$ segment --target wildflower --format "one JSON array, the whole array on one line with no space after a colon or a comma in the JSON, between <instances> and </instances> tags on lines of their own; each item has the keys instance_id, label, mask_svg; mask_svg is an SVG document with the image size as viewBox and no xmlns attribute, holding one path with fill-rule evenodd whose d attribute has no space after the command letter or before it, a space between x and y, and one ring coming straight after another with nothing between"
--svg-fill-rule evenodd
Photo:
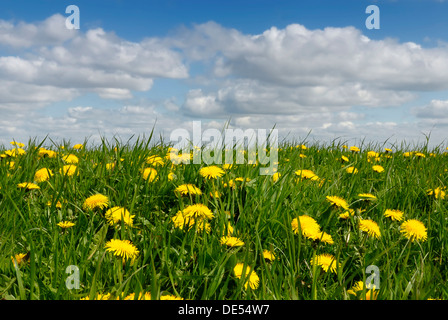
<instances>
[{"instance_id":1,"label":"wildflower","mask_svg":"<svg viewBox=\"0 0 448 320\"><path fill-rule=\"evenodd\" d=\"M20 148L22 148L26 145L24 144L19 142L13 141L11 141L10 144L16 146Z\"/></svg>"},{"instance_id":2,"label":"wildflower","mask_svg":"<svg viewBox=\"0 0 448 320\"><path fill-rule=\"evenodd\" d=\"M356 167L351 166L351 167L346 168L346 172L350 174L354 174L358 173L358 169L354 168Z\"/></svg>"},{"instance_id":3,"label":"wildflower","mask_svg":"<svg viewBox=\"0 0 448 320\"><path fill-rule=\"evenodd\" d=\"M416 152L414 155L418 158L425 158L426 157L425 154L424 154L420 152Z\"/></svg>"},{"instance_id":4,"label":"wildflower","mask_svg":"<svg viewBox=\"0 0 448 320\"><path fill-rule=\"evenodd\" d=\"M210 224L203 219L199 218L195 219L194 217L188 216L190 217L185 217L182 211L178 211L178 213L173 217L170 219L173 221L175 228L177 228L183 230L184 228L188 231L194 227L196 224L197 230L197 231L202 232L204 229L208 234L211 230Z\"/></svg>"},{"instance_id":5,"label":"wildflower","mask_svg":"<svg viewBox=\"0 0 448 320\"><path fill-rule=\"evenodd\" d=\"M351 289L347 290L347 293L351 294L356 296L359 292L364 292L365 287L368 290L366 291L365 292L365 299L368 300L376 300L378 294L374 285L370 285L368 288L363 281L357 281L352 287ZM362 301L364 298L362 297L361 297Z\"/></svg>"},{"instance_id":6,"label":"wildflower","mask_svg":"<svg viewBox=\"0 0 448 320\"><path fill-rule=\"evenodd\" d=\"M82 148L84 147L83 144L75 144L73 147L73 149L78 150L84 149Z\"/></svg>"},{"instance_id":7,"label":"wildflower","mask_svg":"<svg viewBox=\"0 0 448 320\"><path fill-rule=\"evenodd\" d=\"M302 179L308 179L313 181L318 180L319 180L319 178L313 171L304 169L306 170L298 170L294 173Z\"/></svg>"},{"instance_id":8,"label":"wildflower","mask_svg":"<svg viewBox=\"0 0 448 320\"><path fill-rule=\"evenodd\" d=\"M24 183L20 183L16 186L19 188L23 188L28 190L39 189L41 188L37 185L33 183L27 182L22 182Z\"/></svg>"},{"instance_id":9,"label":"wildflower","mask_svg":"<svg viewBox=\"0 0 448 320\"><path fill-rule=\"evenodd\" d=\"M355 210L353 209L349 209L343 212L344 213L339 214L339 218L344 219L349 219L350 216L354 216Z\"/></svg>"},{"instance_id":10,"label":"wildflower","mask_svg":"<svg viewBox=\"0 0 448 320\"><path fill-rule=\"evenodd\" d=\"M384 168L382 166L378 165L374 165L373 167L372 165L372 169L376 172L380 173L384 171Z\"/></svg>"},{"instance_id":11,"label":"wildflower","mask_svg":"<svg viewBox=\"0 0 448 320\"><path fill-rule=\"evenodd\" d=\"M61 168L60 173L64 175L71 176L75 175L75 172L78 176L79 175L79 171L77 170L77 166L75 165L65 165Z\"/></svg>"},{"instance_id":12,"label":"wildflower","mask_svg":"<svg viewBox=\"0 0 448 320\"><path fill-rule=\"evenodd\" d=\"M185 184L178 186L175 190L175 192L180 194L183 195L191 194L192 195L201 195L202 193L202 191L197 187L193 184Z\"/></svg>"},{"instance_id":13,"label":"wildflower","mask_svg":"<svg viewBox=\"0 0 448 320\"><path fill-rule=\"evenodd\" d=\"M358 152L361 150L359 148L355 146L351 146L349 149L350 151L354 152Z\"/></svg>"},{"instance_id":14,"label":"wildflower","mask_svg":"<svg viewBox=\"0 0 448 320\"><path fill-rule=\"evenodd\" d=\"M107 210L105 214L105 217L108 221L110 225L118 224L121 220L122 221L127 225L132 226L133 224L133 219L136 215L130 215L129 211L122 207L116 206Z\"/></svg>"},{"instance_id":15,"label":"wildflower","mask_svg":"<svg viewBox=\"0 0 448 320\"><path fill-rule=\"evenodd\" d=\"M315 256L312 260L311 258L311 263L313 266L316 265L321 266L324 271L327 272L330 270L330 272L335 273L338 266L336 260L334 256L330 254L325 253Z\"/></svg>"},{"instance_id":16,"label":"wildflower","mask_svg":"<svg viewBox=\"0 0 448 320\"><path fill-rule=\"evenodd\" d=\"M399 210L390 209L386 209L383 216L388 217L395 221L401 221L403 218L403 212Z\"/></svg>"},{"instance_id":17,"label":"wildflower","mask_svg":"<svg viewBox=\"0 0 448 320\"><path fill-rule=\"evenodd\" d=\"M75 226L76 225L72 222L68 221L61 221L63 222L59 222L57 225L62 228L65 229Z\"/></svg>"},{"instance_id":18,"label":"wildflower","mask_svg":"<svg viewBox=\"0 0 448 320\"><path fill-rule=\"evenodd\" d=\"M427 190L427 194L429 195L433 195L435 198L436 199L444 199L446 195L446 191L445 193L446 188L442 188L438 187L435 189L431 189Z\"/></svg>"},{"instance_id":19,"label":"wildflower","mask_svg":"<svg viewBox=\"0 0 448 320\"><path fill-rule=\"evenodd\" d=\"M118 256L123 258L123 262L124 261L130 258L133 262L139 253L138 249L128 240L112 239L106 243L105 248L108 248L105 250L111 252L116 256Z\"/></svg>"},{"instance_id":20,"label":"wildflower","mask_svg":"<svg viewBox=\"0 0 448 320\"><path fill-rule=\"evenodd\" d=\"M325 232L320 232L317 236L317 240L319 240L321 242L329 244L334 244L334 241L331 235Z\"/></svg>"},{"instance_id":21,"label":"wildflower","mask_svg":"<svg viewBox=\"0 0 448 320\"><path fill-rule=\"evenodd\" d=\"M43 182L49 180L49 179L53 174L53 173L50 169L46 168L43 168L36 171L34 177L34 181L40 183L38 182Z\"/></svg>"},{"instance_id":22,"label":"wildflower","mask_svg":"<svg viewBox=\"0 0 448 320\"><path fill-rule=\"evenodd\" d=\"M386 153L388 153L392 152L392 149L388 148L386 148L384 149Z\"/></svg>"},{"instance_id":23,"label":"wildflower","mask_svg":"<svg viewBox=\"0 0 448 320\"><path fill-rule=\"evenodd\" d=\"M310 239L315 240L317 239L320 234L320 227L316 220L313 218L307 215L301 215L303 216L299 216L299 219L295 218L292 220L291 225L294 233L298 234L300 229L302 234L302 235Z\"/></svg>"},{"instance_id":24,"label":"wildflower","mask_svg":"<svg viewBox=\"0 0 448 320\"><path fill-rule=\"evenodd\" d=\"M413 242L416 240L420 240L425 241L427 238L427 229L424 224L420 221L415 219L410 219L402 223L400 227L400 231L405 237L409 239Z\"/></svg>"},{"instance_id":25,"label":"wildflower","mask_svg":"<svg viewBox=\"0 0 448 320\"><path fill-rule=\"evenodd\" d=\"M344 162L349 162L349 158L346 156L342 155L341 157L341 161Z\"/></svg>"},{"instance_id":26,"label":"wildflower","mask_svg":"<svg viewBox=\"0 0 448 320\"><path fill-rule=\"evenodd\" d=\"M88 209L92 210L97 208L104 209L102 208L107 208L109 205L109 201L108 197L101 194L96 194L87 198L84 203L83 206L84 209Z\"/></svg>"},{"instance_id":27,"label":"wildflower","mask_svg":"<svg viewBox=\"0 0 448 320\"><path fill-rule=\"evenodd\" d=\"M274 261L276 258L274 254L270 251L266 249L263 252L263 257L265 260Z\"/></svg>"},{"instance_id":28,"label":"wildflower","mask_svg":"<svg viewBox=\"0 0 448 320\"><path fill-rule=\"evenodd\" d=\"M13 263L17 262L17 265L21 265L27 263L30 255L29 253L20 253L10 257Z\"/></svg>"},{"instance_id":29,"label":"wildflower","mask_svg":"<svg viewBox=\"0 0 448 320\"><path fill-rule=\"evenodd\" d=\"M359 229L364 232L365 232L370 236L377 238L377 239L380 238L381 234L378 224L372 220L368 219L361 219L359 222Z\"/></svg>"},{"instance_id":30,"label":"wildflower","mask_svg":"<svg viewBox=\"0 0 448 320\"><path fill-rule=\"evenodd\" d=\"M213 213L211 211L206 205L200 203L198 204L190 205L183 209L182 213L183 213L184 217L190 217L204 219L210 219L214 217Z\"/></svg>"},{"instance_id":31,"label":"wildflower","mask_svg":"<svg viewBox=\"0 0 448 320\"><path fill-rule=\"evenodd\" d=\"M273 174L272 177L273 182L279 181L277 180L281 177L281 173L277 172Z\"/></svg>"},{"instance_id":32,"label":"wildflower","mask_svg":"<svg viewBox=\"0 0 448 320\"><path fill-rule=\"evenodd\" d=\"M359 196L358 197L362 198L364 200L377 200L377 197L376 196L369 193L361 193L357 195Z\"/></svg>"},{"instance_id":33,"label":"wildflower","mask_svg":"<svg viewBox=\"0 0 448 320\"><path fill-rule=\"evenodd\" d=\"M148 180L146 181L151 182L155 180L156 178L158 173L157 172L154 168L148 167L143 170L143 179Z\"/></svg>"},{"instance_id":34,"label":"wildflower","mask_svg":"<svg viewBox=\"0 0 448 320\"><path fill-rule=\"evenodd\" d=\"M222 176L225 172L224 170L216 166L211 165L213 166L204 167L199 170L199 174L207 179L215 179Z\"/></svg>"},{"instance_id":35,"label":"wildflower","mask_svg":"<svg viewBox=\"0 0 448 320\"><path fill-rule=\"evenodd\" d=\"M151 294L150 292L146 292L144 293L140 292L138 296L137 300L151 300ZM123 298L123 300L135 300L135 293L132 293Z\"/></svg>"},{"instance_id":36,"label":"wildflower","mask_svg":"<svg viewBox=\"0 0 448 320\"><path fill-rule=\"evenodd\" d=\"M46 148L40 148L38 152L38 156L41 157L55 158L57 155L58 154L54 151L45 149Z\"/></svg>"},{"instance_id":37,"label":"wildflower","mask_svg":"<svg viewBox=\"0 0 448 320\"><path fill-rule=\"evenodd\" d=\"M80 161L79 160L77 156L72 154L69 154L65 156L62 159L65 163L70 164L76 164Z\"/></svg>"},{"instance_id":38,"label":"wildflower","mask_svg":"<svg viewBox=\"0 0 448 320\"><path fill-rule=\"evenodd\" d=\"M104 294L100 293L96 293L98 294L94 297L94 300L109 300L111 299L111 295L110 293ZM81 300L90 300L90 298L88 295L87 297L81 298Z\"/></svg>"},{"instance_id":39,"label":"wildflower","mask_svg":"<svg viewBox=\"0 0 448 320\"><path fill-rule=\"evenodd\" d=\"M153 155L146 158L146 163L153 166L162 165L164 164L163 158L159 156Z\"/></svg>"},{"instance_id":40,"label":"wildflower","mask_svg":"<svg viewBox=\"0 0 448 320\"><path fill-rule=\"evenodd\" d=\"M238 238L236 237L228 236L224 236L220 239L220 243L224 245L226 245L230 247L236 247L243 246L244 244L244 242Z\"/></svg>"},{"instance_id":41,"label":"wildflower","mask_svg":"<svg viewBox=\"0 0 448 320\"><path fill-rule=\"evenodd\" d=\"M185 300L181 297L180 297L173 295L169 294L165 294L160 296L160 300Z\"/></svg>"},{"instance_id":42,"label":"wildflower","mask_svg":"<svg viewBox=\"0 0 448 320\"><path fill-rule=\"evenodd\" d=\"M234 268L233 270L235 275L240 280L243 274L243 270L245 269L245 274L244 279L247 279L244 285L244 286L246 290L248 285L253 289L257 289L259 285L259 278L258 276L250 267L246 265L246 266L242 263L237 263Z\"/></svg>"},{"instance_id":43,"label":"wildflower","mask_svg":"<svg viewBox=\"0 0 448 320\"><path fill-rule=\"evenodd\" d=\"M346 210L348 210L349 206L347 202L347 201L340 197L336 196L326 196L327 201L329 201L332 205L336 207L340 207Z\"/></svg>"},{"instance_id":44,"label":"wildflower","mask_svg":"<svg viewBox=\"0 0 448 320\"><path fill-rule=\"evenodd\" d=\"M171 171L168 175L168 181L173 181L176 177L176 175L172 172Z\"/></svg>"}]
</instances>

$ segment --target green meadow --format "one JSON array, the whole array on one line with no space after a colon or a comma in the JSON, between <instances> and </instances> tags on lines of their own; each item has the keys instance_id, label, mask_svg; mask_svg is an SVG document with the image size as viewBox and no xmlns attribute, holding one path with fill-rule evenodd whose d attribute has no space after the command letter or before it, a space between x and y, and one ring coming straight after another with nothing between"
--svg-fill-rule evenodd
<instances>
[{"instance_id":1,"label":"green meadow","mask_svg":"<svg viewBox=\"0 0 448 320\"><path fill-rule=\"evenodd\" d=\"M276 175L260 175L260 163L228 164L188 164L181 162L191 155L176 155L168 143L152 143L151 139L137 139L135 143L103 142L97 145L29 141L25 144L16 143L0 148L0 299L32 300L126 299L257 300L357 300L362 299L395 300L447 299L448 200L446 193L448 174L448 152L442 145L431 149L425 145L413 148L405 145L375 144L346 145L341 141L328 144L304 141L279 144Z\"/></svg>"}]
</instances>

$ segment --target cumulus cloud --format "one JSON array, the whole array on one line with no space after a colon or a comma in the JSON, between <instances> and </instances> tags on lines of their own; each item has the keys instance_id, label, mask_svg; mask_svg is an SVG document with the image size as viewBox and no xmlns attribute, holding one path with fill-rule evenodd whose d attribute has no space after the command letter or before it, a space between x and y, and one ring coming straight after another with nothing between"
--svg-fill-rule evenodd
<instances>
[{"instance_id":1,"label":"cumulus cloud","mask_svg":"<svg viewBox=\"0 0 448 320\"><path fill-rule=\"evenodd\" d=\"M39 23L31 24L21 22L16 24L0 20L0 45L15 48L28 48L21 54L0 57L0 79L11 94L3 95L0 102L6 104L18 101L34 103L50 103L59 100L71 99L84 93L93 92L105 99L131 99L133 91L146 91L151 89L155 78L184 78L188 76L188 70L182 61L181 55L167 47L158 39L149 38L139 42L132 42L119 38L112 32L107 32L100 28L88 30L84 33L76 30L68 30L65 26L65 17L56 14ZM22 89L22 94L13 94ZM35 94L39 89L42 94Z\"/></svg>"}]
</instances>

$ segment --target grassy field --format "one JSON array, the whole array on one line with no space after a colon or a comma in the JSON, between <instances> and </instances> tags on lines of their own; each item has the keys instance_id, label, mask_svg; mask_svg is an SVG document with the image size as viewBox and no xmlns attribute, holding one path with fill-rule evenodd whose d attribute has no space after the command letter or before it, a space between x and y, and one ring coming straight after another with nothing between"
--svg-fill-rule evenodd
<instances>
[{"instance_id":1,"label":"grassy field","mask_svg":"<svg viewBox=\"0 0 448 320\"><path fill-rule=\"evenodd\" d=\"M216 165L186 164L171 162L169 145L139 140L131 145L105 141L96 147L88 147L85 143L78 145L29 142L25 145L17 143L2 148L0 166L0 298L5 299L128 299L141 298L164 299L276 299L280 300L303 299L353 300L364 299L447 299L448 206L445 196L448 174L446 147L430 149L424 146L412 149L405 146L359 145L355 149L342 144L283 143L278 150L278 175L259 175L259 164Z\"/></svg>"}]
</instances>

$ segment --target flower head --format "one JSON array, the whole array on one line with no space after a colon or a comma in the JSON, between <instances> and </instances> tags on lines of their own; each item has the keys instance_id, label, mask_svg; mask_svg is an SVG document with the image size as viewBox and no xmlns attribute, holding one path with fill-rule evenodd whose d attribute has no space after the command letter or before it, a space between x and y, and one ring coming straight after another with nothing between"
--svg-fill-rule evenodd
<instances>
[{"instance_id":1,"label":"flower head","mask_svg":"<svg viewBox=\"0 0 448 320\"><path fill-rule=\"evenodd\" d=\"M382 166L378 165L374 165L373 167L372 165L372 170L376 172L380 173L384 171L384 168Z\"/></svg>"},{"instance_id":2,"label":"flower head","mask_svg":"<svg viewBox=\"0 0 448 320\"><path fill-rule=\"evenodd\" d=\"M434 189L431 189L427 190L427 194L429 195L433 195L435 199L444 199L446 195L446 189L445 187L441 188L442 187L438 187Z\"/></svg>"},{"instance_id":3,"label":"flower head","mask_svg":"<svg viewBox=\"0 0 448 320\"><path fill-rule=\"evenodd\" d=\"M291 223L292 228L295 234L299 233L299 230L301 230L302 235L310 239L314 240L318 239L319 236L321 232L320 227L316 220L313 218L307 215L303 215L298 218L294 218Z\"/></svg>"},{"instance_id":4,"label":"flower head","mask_svg":"<svg viewBox=\"0 0 448 320\"><path fill-rule=\"evenodd\" d=\"M411 220L407 220L401 224L400 228L400 232L403 233L405 237L409 239L413 242L416 240L420 240L425 241L427 238L427 229L424 224L420 221L415 219L409 219Z\"/></svg>"},{"instance_id":5,"label":"flower head","mask_svg":"<svg viewBox=\"0 0 448 320\"><path fill-rule=\"evenodd\" d=\"M349 208L349 206L346 200L340 197L336 196L326 196L327 201L329 201L332 205L336 207L340 207L346 210L350 209Z\"/></svg>"},{"instance_id":6,"label":"flower head","mask_svg":"<svg viewBox=\"0 0 448 320\"><path fill-rule=\"evenodd\" d=\"M63 222L59 222L57 225L62 228L65 229L75 226L76 225L72 222L68 221L61 221Z\"/></svg>"},{"instance_id":7,"label":"flower head","mask_svg":"<svg viewBox=\"0 0 448 320\"><path fill-rule=\"evenodd\" d=\"M395 221L401 221L403 218L403 212L399 210L390 209L386 209L384 213L384 216L389 218Z\"/></svg>"},{"instance_id":8,"label":"flower head","mask_svg":"<svg viewBox=\"0 0 448 320\"><path fill-rule=\"evenodd\" d=\"M211 166L204 167L199 170L199 174L205 178L208 179L215 179L224 175L225 171L222 169L216 166L213 165Z\"/></svg>"},{"instance_id":9,"label":"flower head","mask_svg":"<svg viewBox=\"0 0 448 320\"><path fill-rule=\"evenodd\" d=\"M130 215L129 211L122 207L116 206L107 210L105 214L105 217L108 221L110 225L118 224L121 220L122 221L127 225L132 226L133 224L133 219L136 215Z\"/></svg>"},{"instance_id":10,"label":"flower head","mask_svg":"<svg viewBox=\"0 0 448 320\"><path fill-rule=\"evenodd\" d=\"M70 164L76 164L80 161L79 160L77 156L72 154L69 154L65 156L62 159L65 163Z\"/></svg>"},{"instance_id":11,"label":"flower head","mask_svg":"<svg viewBox=\"0 0 448 320\"><path fill-rule=\"evenodd\" d=\"M77 170L77 166L75 165L71 165L71 164L69 165L65 165L61 168L60 173L64 175L71 176L75 175L75 172L78 176L79 175L79 171Z\"/></svg>"},{"instance_id":12,"label":"flower head","mask_svg":"<svg viewBox=\"0 0 448 320\"><path fill-rule=\"evenodd\" d=\"M244 279L246 279L246 281L244 285L244 286L246 290L248 285L253 289L257 289L259 285L259 278L255 271L251 270L251 268L243 263L237 263L234 268L233 270L235 275L238 279L241 279L243 275L243 270L245 270L245 274Z\"/></svg>"},{"instance_id":13,"label":"flower head","mask_svg":"<svg viewBox=\"0 0 448 320\"><path fill-rule=\"evenodd\" d=\"M308 179L313 181L318 180L319 180L319 178L314 172L310 170L305 169L303 170L298 170L294 173L302 179Z\"/></svg>"},{"instance_id":14,"label":"flower head","mask_svg":"<svg viewBox=\"0 0 448 320\"><path fill-rule=\"evenodd\" d=\"M175 192L180 194L183 195L189 195L187 194L196 195L201 195L202 193L202 191L197 187L193 184L185 184L178 186L175 190Z\"/></svg>"},{"instance_id":15,"label":"flower head","mask_svg":"<svg viewBox=\"0 0 448 320\"><path fill-rule=\"evenodd\" d=\"M43 168L36 171L34 177L34 181L38 183L41 182L47 181L53 174L53 173L50 169L46 168Z\"/></svg>"},{"instance_id":16,"label":"flower head","mask_svg":"<svg viewBox=\"0 0 448 320\"><path fill-rule=\"evenodd\" d=\"M336 259L333 255L325 253L316 256L311 260L311 264L321 266L324 271L327 272L329 271L335 274L338 266Z\"/></svg>"},{"instance_id":17,"label":"flower head","mask_svg":"<svg viewBox=\"0 0 448 320\"><path fill-rule=\"evenodd\" d=\"M97 208L104 209L102 208L107 208L109 205L109 201L108 197L101 194L96 194L87 198L84 203L83 206L84 209L88 209L93 210Z\"/></svg>"},{"instance_id":18,"label":"flower head","mask_svg":"<svg viewBox=\"0 0 448 320\"><path fill-rule=\"evenodd\" d=\"M365 232L370 236L377 238L377 239L380 238L381 234L378 224L374 221L369 219L361 219L359 222L359 229L364 232Z\"/></svg>"},{"instance_id":19,"label":"flower head","mask_svg":"<svg viewBox=\"0 0 448 320\"><path fill-rule=\"evenodd\" d=\"M274 253L266 249L263 252L263 257L265 260L274 261L276 258Z\"/></svg>"},{"instance_id":20,"label":"flower head","mask_svg":"<svg viewBox=\"0 0 448 320\"><path fill-rule=\"evenodd\" d=\"M202 219L210 219L214 217L213 212L205 205L200 203L198 204L190 205L184 208L182 211L184 217L190 217Z\"/></svg>"},{"instance_id":21,"label":"flower head","mask_svg":"<svg viewBox=\"0 0 448 320\"><path fill-rule=\"evenodd\" d=\"M143 169L143 179L148 180L146 181L151 182L155 180L157 176L158 173L157 172L154 168L150 167Z\"/></svg>"},{"instance_id":22,"label":"flower head","mask_svg":"<svg viewBox=\"0 0 448 320\"><path fill-rule=\"evenodd\" d=\"M238 238L236 237L228 236L224 236L220 239L220 243L224 245L226 245L230 247L236 247L243 246L244 244L244 242Z\"/></svg>"},{"instance_id":23,"label":"flower head","mask_svg":"<svg viewBox=\"0 0 448 320\"><path fill-rule=\"evenodd\" d=\"M116 256L123 257L123 261L129 259L133 260L138 256L139 252L138 249L128 240L112 239L106 243L105 248L108 248L105 250L111 252Z\"/></svg>"},{"instance_id":24,"label":"flower head","mask_svg":"<svg viewBox=\"0 0 448 320\"><path fill-rule=\"evenodd\" d=\"M29 182L22 182L24 183L20 183L16 186L19 188L23 188L28 190L39 189L41 188L37 185L33 183Z\"/></svg>"}]
</instances>

